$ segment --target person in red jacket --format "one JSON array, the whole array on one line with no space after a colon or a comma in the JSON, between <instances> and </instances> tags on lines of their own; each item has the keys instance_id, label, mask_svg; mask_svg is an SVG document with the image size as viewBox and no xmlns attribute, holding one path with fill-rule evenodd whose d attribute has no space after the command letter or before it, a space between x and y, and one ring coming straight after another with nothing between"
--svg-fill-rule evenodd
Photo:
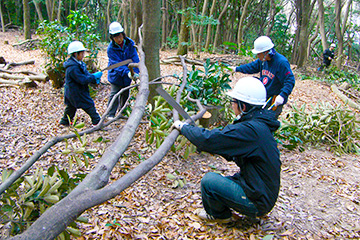
<instances>
[{"instance_id":1,"label":"person in red jacket","mask_svg":"<svg viewBox=\"0 0 360 240\"><path fill-rule=\"evenodd\" d=\"M175 121L173 125L192 143L201 151L205 151L214 154L219 154L227 160L235 162L240 169L234 176L225 176L211 172L206 174L201 181L201 193L204 210L199 208L196 212L201 219L226 223L232 221L232 210L236 211L251 218L255 218L270 212L276 202L279 193L281 164L279 151L273 133L279 128L280 124L273 111L263 108L266 102L266 91L264 85L257 79L253 77L246 77L238 80L233 90L226 94L232 98L232 107L237 117L233 124L229 124L221 130L217 128L209 130L179 121Z\"/></svg>"},{"instance_id":2,"label":"person in red jacket","mask_svg":"<svg viewBox=\"0 0 360 240\"><path fill-rule=\"evenodd\" d=\"M252 52L257 55L258 59L250 63L238 66L239 67L230 67L233 71L250 74L260 73L260 80L265 86L267 93L267 99L271 99L266 107L272 106L272 110L274 110L277 118L282 112L283 105L287 103L288 98L294 88L295 82L295 78L288 61L283 55L275 51L274 44L270 38L266 36L261 36L254 41L254 48Z\"/></svg>"}]
</instances>

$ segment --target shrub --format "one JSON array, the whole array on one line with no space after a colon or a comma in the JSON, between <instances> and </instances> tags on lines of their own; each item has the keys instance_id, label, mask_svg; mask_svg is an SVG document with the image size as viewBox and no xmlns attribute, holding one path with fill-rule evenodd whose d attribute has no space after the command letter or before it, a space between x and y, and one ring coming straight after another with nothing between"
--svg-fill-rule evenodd
<instances>
[{"instance_id":1,"label":"shrub","mask_svg":"<svg viewBox=\"0 0 360 240\"><path fill-rule=\"evenodd\" d=\"M318 146L325 145L338 154L347 153L360 153L360 129L356 114L352 110L344 108L344 106L339 105L334 107L327 103L322 103L313 107L313 111L306 111L305 104L300 107L292 106L292 110L286 113L286 118L283 119L281 128L275 134L280 143L285 147L289 149L293 149L297 147L303 148L302 144L306 144L310 146Z\"/></svg>"},{"instance_id":2,"label":"shrub","mask_svg":"<svg viewBox=\"0 0 360 240\"><path fill-rule=\"evenodd\" d=\"M82 14L78 11L71 11L71 13L67 18L69 25L68 27L60 25L62 24L56 20L52 22L46 20L39 25L37 32L43 39L40 43L40 47L44 52L46 56L46 70L50 78L53 82L53 86L56 88L62 87L64 83L65 70L63 64L68 56L67 51L67 47L69 43L75 40L82 41L86 48L91 49L90 55L86 57L96 62L96 59L99 49L96 43L100 41L99 35L95 34L96 26L85 14Z\"/></svg>"}]
</instances>

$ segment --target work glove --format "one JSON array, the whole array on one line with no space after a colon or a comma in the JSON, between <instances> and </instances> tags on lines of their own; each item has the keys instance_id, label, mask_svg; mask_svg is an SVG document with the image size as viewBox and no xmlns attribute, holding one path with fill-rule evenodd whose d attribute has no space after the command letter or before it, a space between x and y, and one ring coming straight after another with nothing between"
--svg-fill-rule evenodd
<instances>
[{"instance_id":1,"label":"work glove","mask_svg":"<svg viewBox=\"0 0 360 240\"><path fill-rule=\"evenodd\" d=\"M236 72L236 66L231 66L229 67L232 71Z\"/></svg>"},{"instance_id":2,"label":"work glove","mask_svg":"<svg viewBox=\"0 0 360 240\"><path fill-rule=\"evenodd\" d=\"M274 103L275 107L280 105L284 103L284 98L282 96L278 95L275 99Z\"/></svg>"},{"instance_id":3,"label":"work glove","mask_svg":"<svg viewBox=\"0 0 360 240\"><path fill-rule=\"evenodd\" d=\"M96 83L99 84L100 82L101 76L104 74L100 71L92 74L94 75L94 76L96 80Z\"/></svg>"},{"instance_id":4,"label":"work glove","mask_svg":"<svg viewBox=\"0 0 360 240\"><path fill-rule=\"evenodd\" d=\"M182 128L185 124L188 124L179 120L178 120L173 123L173 127L179 130L180 132Z\"/></svg>"},{"instance_id":5,"label":"work glove","mask_svg":"<svg viewBox=\"0 0 360 240\"><path fill-rule=\"evenodd\" d=\"M128 73L128 77L131 79L138 79L139 78L139 74L138 73L134 73L133 77L130 70Z\"/></svg>"}]
</instances>

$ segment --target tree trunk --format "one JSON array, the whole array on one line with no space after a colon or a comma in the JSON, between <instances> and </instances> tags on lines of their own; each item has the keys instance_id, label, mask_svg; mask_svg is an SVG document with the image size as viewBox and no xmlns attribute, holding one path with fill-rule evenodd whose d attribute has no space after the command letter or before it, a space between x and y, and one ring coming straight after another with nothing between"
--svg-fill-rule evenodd
<instances>
[{"instance_id":1,"label":"tree trunk","mask_svg":"<svg viewBox=\"0 0 360 240\"><path fill-rule=\"evenodd\" d=\"M297 18L297 23L298 43L299 44L295 45L294 52L296 52L295 57L297 66L299 67L303 67L307 57L308 40L309 36L309 16L311 16L312 9L311 4L311 0L296 0Z\"/></svg>"},{"instance_id":2,"label":"tree trunk","mask_svg":"<svg viewBox=\"0 0 360 240\"><path fill-rule=\"evenodd\" d=\"M242 12L241 17L239 21L239 25L237 39L238 48L240 48L243 43L243 25L245 18L247 14L247 10L248 6L251 1L252 0L246 0L244 5L242 9L243 9Z\"/></svg>"},{"instance_id":3,"label":"tree trunk","mask_svg":"<svg viewBox=\"0 0 360 240\"><path fill-rule=\"evenodd\" d=\"M2 2L0 2L0 19L2 28L2 32L5 32L5 24L3 15L2 6Z\"/></svg>"},{"instance_id":4,"label":"tree trunk","mask_svg":"<svg viewBox=\"0 0 360 240\"><path fill-rule=\"evenodd\" d=\"M215 37L213 48L214 50L215 51L219 44L218 42L220 41L220 36L221 38L220 32L220 28L222 24L222 19L225 13L228 9L228 7L230 0L227 0L218 18L219 24L216 26Z\"/></svg>"},{"instance_id":5,"label":"tree trunk","mask_svg":"<svg viewBox=\"0 0 360 240\"><path fill-rule=\"evenodd\" d=\"M111 22L111 2L113 2L109 0L107 4L106 13L106 28L107 30ZM108 39L109 37L109 31L106 31L105 34L105 39Z\"/></svg>"},{"instance_id":6,"label":"tree trunk","mask_svg":"<svg viewBox=\"0 0 360 240\"><path fill-rule=\"evenodd\" d=\"M206 32L207 34L206 38L205 49L207 49L207 51L210 47L210 42L212 38L211 39L212 33L212 27L214 27L210 24L208 24L207 27L207 32ZM209 16L214 16L214 12L216 7L216 0L213 0L212 6L209 13Z\"/></svg>"},{"instance_id":7,"label":"tree trunk","mask_svg":"<svg viewBox=\"0 0 360 240\"><path fill-rule=\"evenodd\" d=\"M61 8L62 4L62 0L59 0L57 12L57 19L60 23L61 21L61 10L62 6Z\"/></svg>"},{"instance_id":8,"label":"tree trunk","mask_svg":"<svg viewBox=\"0 0 360 240\"><path fill-rule=\"evenodd\" d=\"M136 29L139 29L142 24L143 24L142 17L142 8L141 1L136 1L136 5L135 6L136 10L135 15L136 15L136 19L135 23L136 25ZM137 31L135 31L135 35L133 40L137 43L139 43L140 38L139 37L139 32Z\"/></svg>"},{"instance_id":9,"label":"tree trunk","mask_svg":"<svg viewBox=\"0 0 360 240\"><path fill-rule=\"evenodd\" d=\"M137 32L136 23L136 16L135 11L136 13L135 5L137 1L138 3L138 0L131 0L130 3L130 30L129 35L130 33L130 38L133 39L135 38L135 33Z\"/></svg>"},{"instance_id":10,"label":"tree trunk","mask_svg":"<svg viewBox=\"0 0 360 240\"><path fill-rule=\"evenodd\" d=\"M180 30L178 47L177 51L177 55L181 55L180 56L187 54L188 49L188 45L190 34L190 25L189 27L190 21L190 16L189 14L184 12L181 17L181 26ZM183 10L187 9L190 3L190 1L188 0L182 0L182 8Z\"/></svg>"},{"instance_id":11,"label":"tree trunk","mask_svg":"<svg viewBox=\"0 0 360 240\"><path fill-rule=\"evenodd\" d=\"M44 20L41 10L40 3L39 4L38 0L33 0L34 5L38 16L40 22L43 22Z\"/></svg>"},{"instance_id":12,"label":"tree trunk","mask_svg":"<svg viewBox=\"0 0 360 240\"><path fill-rule=\"evenodd\" d=\"M160 76L160 58L159 54L160 46L160 41L161 11L161 0L143 0L143 10L144 38L144 49L146 57L145 64L148 70L149 74L149 80L152 80ZM157 95L155 90L156 86L151 84L150 89L149 101L152 103L153 97Z\"/></svg>"},{"instance_id":13,"label":"tree trunk","mask_svg":"<svg viewBox=\"0 0 360 240\"><path fill-rule=\"evenodd\" d=\"M31 34L30 17L30 13L29 0L23 0L23 10L24 32L24 38L27 39L31 39Z\"/></svg>"},{"instance_id":14,"label":"tree trunk","mask_svg":"<svg viewBox=\"0 0 360 240\"><path fill-rule=\"evenodd\" d=\"M323 51L328 48L328 44L326 38L325 23L324 16L324 12L325 12L323 4L323 0L318 0L318 20L319 20L318 22L321 38L322 45L323 49Z\"/></svg>"},{"instance_id":15,"label":"tree trunk","mask_svg":"<svg viewBox=\"0 0 360 240\"><path fill-rule=\"evenodd\" d=\"M162 38L161 43L162 49L165 49L166 44L167 40L168 33L169 17L168 11L169 5L167 0L163 0L162 3Z\"/></svg>"},{"instance_id":16,"label":"tree trunk","mask_svg":"<svg viewBox=\"0 0 360 240\"><path fill-rule=\"evenodd\" d=\"M338 42L337 51L337 57L336 64L337 68L340 68L344 58L343 54L344 44L344 34L348 17L349 11L352 1L352 0L347 1L347 5L345 7L344 14L343 12L344 17L343 22L341 27L341 15L342 9L341 0L336 0L335 3L335 31Z\"/></svg>"}]
</instances>

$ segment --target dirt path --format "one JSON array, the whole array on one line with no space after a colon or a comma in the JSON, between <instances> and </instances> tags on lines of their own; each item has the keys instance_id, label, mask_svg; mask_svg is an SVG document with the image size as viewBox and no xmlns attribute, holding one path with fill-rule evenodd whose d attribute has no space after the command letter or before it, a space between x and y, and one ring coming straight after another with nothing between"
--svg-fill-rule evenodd
<instances>
[{"instance_id":1,"label":"dirt path","mask_svg":"<svg viewBox=\"0 0 360 240\"><path fill-rule=\"evenodd\" d=\"M282 184L279 198L272 212L265 217L258 223L251 223L240 216L234 224L227 226L201 222L192 213L196 208L201 207L200 180L205 173L211 171L219 171L226 175L236 172L237 167L221 158L207 154L194 154L186 161L180 157L181 153L169 153L164 160L149 173L116 198L85 212L84 215L89 217L89 223L81 226L83 235L80 239L260 239L268 235L274 235L274 239L360 239L360 195L359 191L360 179L360 162L358 156L350 155L337 156L325 150L307 149L303 152L281 150L282 170ZM17 169L32 154L55 135L63 134L65 130L59 128L57 124L63 112L63 96L61 90L54 90L49 82L39 84L38 88L32 89L10 88L0 88L0 169L9 168ZM315 103L325 101L335 104L340 103L328 86L320 82L308 80L297 81L295 89L289 100L289 104ZM42 72L44 61L39 50L25 51L16 50L10 45L3 44L6 39L11 44L23 38L16 33L0 33L0 55L9 61L18 62L33 59L37 62L33 65L19 67L16 69ZM144 142L143 125L140 129L129 149L114 170L111 179L117 179L142 160L137 157L147 158L154 150L154 146L149 146ZM34 167L49 167L52 163L66 168L67 160L59 153L64 147L64 143L60 143L43 156ZM115 139L124 122L119 121L106 131L97 132L89 138L94 140L100 136L110 142L91 143L93 147L103 150ZM101 115L105 110L109 89L109 85L103 85L97 89L96 106ZM168 172L185 179L187 183L184 188L171 188L172 181L165 177ZM161 65L162 75L177 73L182 74L181 67L170 65ZM99 56L101 66L106 66L106 58L104 50ZM80 110L80 117L89 126L88 116ZM174 55L174 51L160 53L162 58ZM237 73L232 76L234 80L242 75ZM101 80L106 83L106 74ZM96 164L98 155L91 164ZM88 172L91 168L83 170Z\"/></svg>"}]
</instances>

